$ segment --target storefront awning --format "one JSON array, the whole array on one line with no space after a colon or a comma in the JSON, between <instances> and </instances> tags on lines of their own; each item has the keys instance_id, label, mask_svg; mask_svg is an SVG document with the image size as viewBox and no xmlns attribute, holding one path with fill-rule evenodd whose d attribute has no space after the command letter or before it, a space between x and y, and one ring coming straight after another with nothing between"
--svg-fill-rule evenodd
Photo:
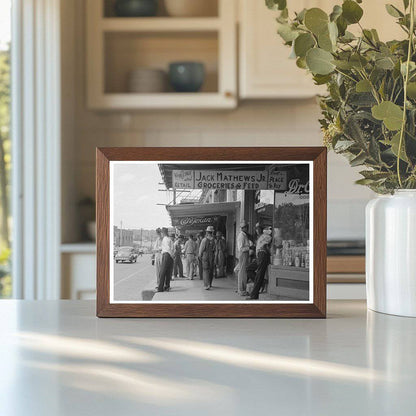
<instances>
[{"instance_id":1,"label":"storefront awning","mask_svg":"<svg viewBox=\"0 0 416 416\"><path fill-rule=\"evenodd\" d=\"M165 206L171 218L176 218L188 216L192 216L196 217L207 216L226 215L229 213L235 213L240 206L240 202L225 202L221 203L197 204L185 204L171 205Z\"/></svg>"}]
</instances>

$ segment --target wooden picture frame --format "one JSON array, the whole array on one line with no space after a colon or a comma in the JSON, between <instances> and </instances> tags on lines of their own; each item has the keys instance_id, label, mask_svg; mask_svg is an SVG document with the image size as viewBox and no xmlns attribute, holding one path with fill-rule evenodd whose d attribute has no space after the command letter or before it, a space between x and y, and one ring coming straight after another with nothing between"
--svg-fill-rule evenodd
<instances>
[{"instance_id":1,"label":"wooden picture frame","mask_svg":"<svg viewBox=\"0 0 416 416\"><path fill-rule=\"evenodd\" d=\"M96 155L97 247L97 297L96 312L98 317L170 317L199 318L203 317L222 318L326 318L326 238L327 216L327 149L323 147L245 147L223 148L208 147L204 148L196 147L148 148L97 148ZM118 302L110 302L110 269L113 265L112 246L110 252L110 224L110 163L131 162L135 161L144 163L155 162L159 167L161 162L200 163L238 163L242 162L249 163L308 163L310 167L311 197L309 206L312 213L311 222L308 226L312 233L311 238L310 274L313 285L307 302L231 302L207 303L171 302L167 303L149 302L128 303Z\"/></svg>"}]
</instances>

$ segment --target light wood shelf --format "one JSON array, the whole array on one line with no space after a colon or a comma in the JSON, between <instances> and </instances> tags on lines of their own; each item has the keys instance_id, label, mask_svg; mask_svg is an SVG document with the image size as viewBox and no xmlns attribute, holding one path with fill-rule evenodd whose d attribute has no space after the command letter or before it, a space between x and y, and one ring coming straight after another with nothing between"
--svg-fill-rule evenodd
<instances>
[{"instance_id":1,"label":"light wood shelf","mask_svg":"<svg viewBox=\"0 0 416 416\"><path fill-rule=\"evenodd\" d=\"M134 32L163 32L176 31L180 32L199 31L218 31L221 27L221 20L216 17L194 18L153 17L155 18L103 18L97 21L99 28L103 31L112 31L123 32L127 31Z\"/></svg>"},{"instance_id":2,"label":"light wood shelf","mask_svg":"<svg viewBox=\"0 0 416 416\"><path fill-rule=\"evenodd\" d=\"M97 102L92 102L93 107L101 107L107 109L217 109L221 108L228 109L235 108L234 97L221 96L217 93L168 93L148 94L122 93L118 94L103 94Z\"/></svg>"}]
</instances>

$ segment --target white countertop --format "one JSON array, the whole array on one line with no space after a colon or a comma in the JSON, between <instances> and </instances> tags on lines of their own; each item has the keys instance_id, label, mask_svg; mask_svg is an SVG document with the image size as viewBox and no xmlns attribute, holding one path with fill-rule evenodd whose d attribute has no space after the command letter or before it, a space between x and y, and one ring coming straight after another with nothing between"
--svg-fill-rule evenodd
<instances>
[{"instance_id":1,"label":"white countertop","mask_svg":"<svg viewBox=\"0 0 416 416\"><path fill-rule=\"evenodd\" d=\"M14 301L0 301L0 416L32 416L101 415L127 416L150 415L194 416L213 415L264 416L273 414L286 416L320 415L351 416L416 415L416 319L395 317L366 311L365 303L358 301L330 301L328 320L166 319L96 319L94 302L70 301L44 302Z\"/></svg>"}]
</instances>

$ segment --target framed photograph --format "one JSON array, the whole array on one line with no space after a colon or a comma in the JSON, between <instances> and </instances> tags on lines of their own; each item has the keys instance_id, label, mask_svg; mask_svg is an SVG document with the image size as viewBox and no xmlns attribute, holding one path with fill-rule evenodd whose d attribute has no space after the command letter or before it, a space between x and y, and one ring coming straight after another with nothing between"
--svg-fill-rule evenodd
<instances>
[{"instance_id":1,"label":"framed photograph","mask_svg":"<svg viewBox=\"0 0 416 416\"><path fill-rule=\"evenodd\" d=\"M97 148L97 317L159 317L278 318L324 318L326 314L326 206L327 149L323 147L181 148Z\"/></svg>"}]
</instances>

